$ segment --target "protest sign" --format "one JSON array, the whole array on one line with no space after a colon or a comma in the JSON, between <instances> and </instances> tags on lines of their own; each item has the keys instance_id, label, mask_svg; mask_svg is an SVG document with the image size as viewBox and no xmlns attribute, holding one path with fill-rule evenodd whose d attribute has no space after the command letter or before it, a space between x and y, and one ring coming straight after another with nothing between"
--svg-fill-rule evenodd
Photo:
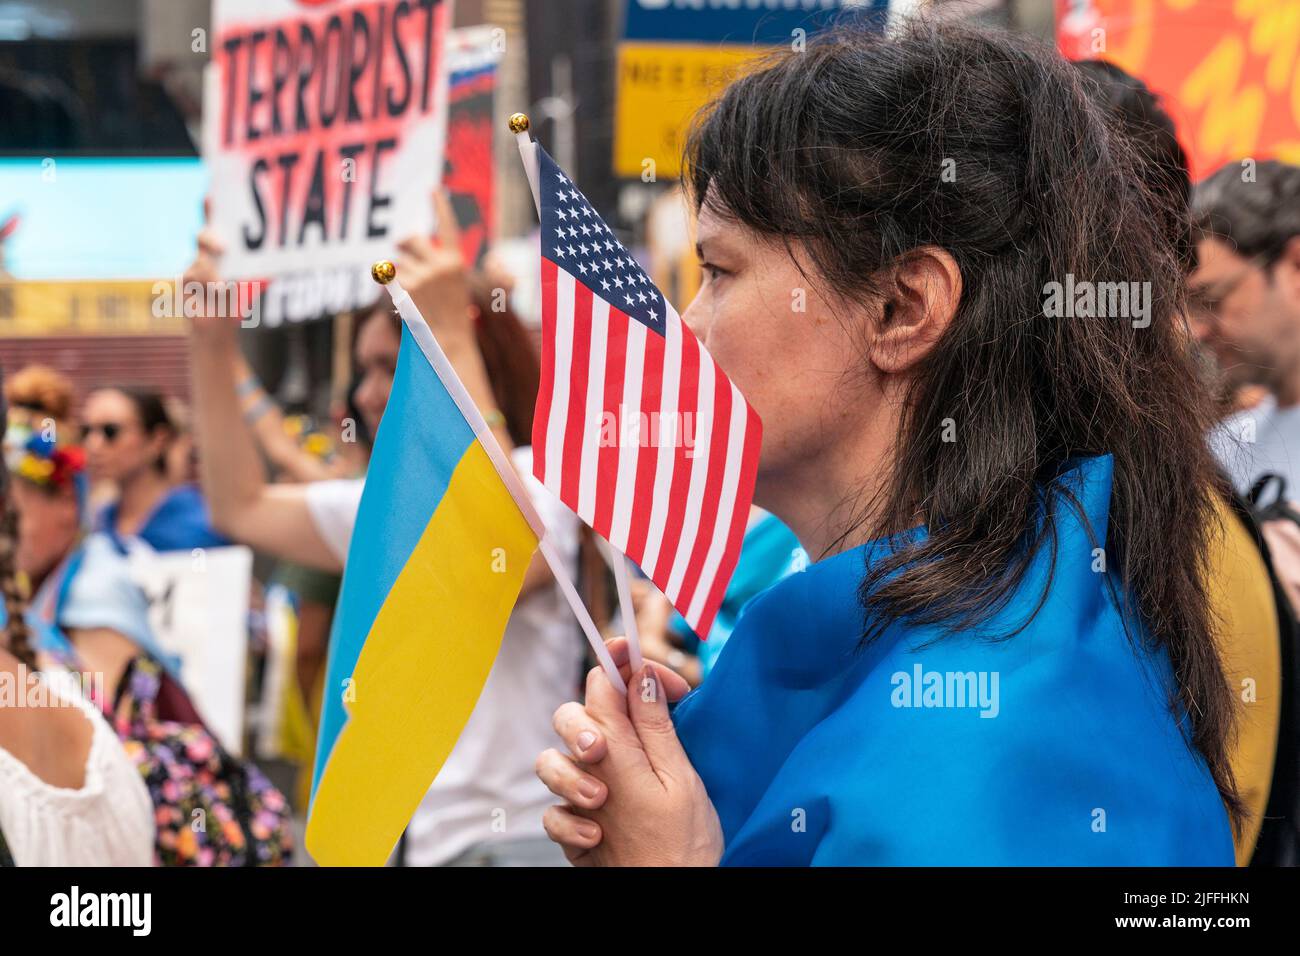
<instances>
[{"instance_id":1,"label":"protest sign","mask_svg":"<svg viewBox=\"0 0 1300 956\"><path fill-rule=\"evenodd\" d=\"M430 196L441 178L447 108L444 46L450 17L451 0L216 0L213 7L212 62L205 83L204 155L211 171L212 224L227 247L222 266L226 280L267 282L259 320L270 325L363 307L377 294L367 272L373 259L391 256L398 240L433 230Z\"/></svg>"},{"instance_id":2,"label":"protest sign","mask_svg":"<svg viewBox=\"0 0 1300 956\"><path fill-rule=\"evenodd\" d=\"M247 547L236 546L177 553L158 553L144 545L135 545L129 553L130 575L148 598L150 626L162 650L180 659L179 678L205 723L230 753L241 755L244 721L248 599L253 555Z\"/></svg>"},{"instance_id":3,"label":"protest sign","mask_svg":"<svg viewBox=\"0 0 1300 956\"><path fill-rule=\"evenodd\" d=\"M494 237L494 136L500 123L496 121L495 98L499 62L504 49L504 34L499 28L473 27L450 31L448 40L449 108L446 159L444 182L459 224L464 258L471 265L480 264Z\"/></svg>"},{"instance_id":4,"label":"protest sign","mask_svg":"<svg viewBox=\"0 0 1300 956\"><path fill-rule=\"evenodd\" d=\"M1057 35L1059 48L1069 59L1107 59L1145 81L1177 123L1179 138L1187 152L1193 180L1203 178L1225 163L1243 163L1243 174L1249 174L1252 164L1269 157L1296 164L1300 156L1300 6L1268 0L1183 0L1159 4L1129 0L1057 0Z\"/></svg>"},{"instance_id":5,"label":"protest sign","mask_svg":"<svg viewBox=\"0 0 1300 956\"><path fill-rule=\"evenodd\" d=\"M883 24L889 0L755 0L743 4L732 0L627 0L623 37L618 53L613 163L616 175L650 179L678 177L683 135L694 115L759 55L782 45L798 50L810 35L830 24L849 7L855 15Z\"/></svg>"}]
</instances>

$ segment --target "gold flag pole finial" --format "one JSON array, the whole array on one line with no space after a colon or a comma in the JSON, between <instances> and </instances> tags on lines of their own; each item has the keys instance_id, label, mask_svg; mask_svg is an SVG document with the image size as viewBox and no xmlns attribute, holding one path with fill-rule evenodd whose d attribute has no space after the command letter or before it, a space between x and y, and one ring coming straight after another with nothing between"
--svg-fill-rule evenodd
<instances>
[{"instance_id":1,"label":"gold flag pole finial","mask_svg":"<svg viewBox=\"0 0 1300 956\"><path fill-rule=\"evenodd\" d=\"M394 264L388 260L381 260L374 263L371 270L372 278L378 283L382 285L387 285L395 279L396 275L396 270Z\"/></svg>"},{"instance_id":2,"label":"gold flag pole finial","mask_svg":"<svg viewBox=\"0 0 1300 956\"><path fill-rule=\"evenodd\" d=\"M539 176L538 172L539 162L537 153L539 148L532 140L529 134L530 122L528 116L521 112L515 112L509 118L508 125L516 140L535 205L540 211L540 198L538 182Z\"/></svg>"}]
</instances>

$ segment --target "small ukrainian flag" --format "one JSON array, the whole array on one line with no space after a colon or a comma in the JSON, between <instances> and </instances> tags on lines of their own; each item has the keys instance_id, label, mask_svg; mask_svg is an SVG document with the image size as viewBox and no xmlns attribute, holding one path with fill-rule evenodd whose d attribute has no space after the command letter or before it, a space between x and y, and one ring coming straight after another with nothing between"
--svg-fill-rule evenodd
<instances>
[{"instance_id":1,"label":"small ukrainian flag","mask_svg":"<svg viewBox=\"0 0 1300 956\"><path fill-rule=\"evenodd\" d=\"M407 294L393 281L389 287L403 320L402 341L390 399L376 439L348 557L331 641L306 836L308 852L322 865L383 865L471 715L492 667L527 568L544 529L515 473Z\"/></svg>"}]
</instances>

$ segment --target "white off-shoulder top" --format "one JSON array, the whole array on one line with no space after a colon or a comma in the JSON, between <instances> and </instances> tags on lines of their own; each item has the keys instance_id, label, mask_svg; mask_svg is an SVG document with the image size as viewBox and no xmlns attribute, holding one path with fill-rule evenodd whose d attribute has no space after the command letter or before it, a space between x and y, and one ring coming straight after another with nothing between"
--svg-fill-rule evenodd
<instances>
[{"instance_id":1,"label":"white off-shoulder top","mask_svg":"<svg viewBox=\"0 0 1300 956\"><path fill-rule=\"evenodd\" d=\"M154 843L154 811L143 780L104 716L61 675L42 675L52 694L80 709L94 729L81 788L73 789L54 786L36 776L26 765L0 746L0 828L15 863L20 866L152 866Z\"/></svg>"}]
</instances>

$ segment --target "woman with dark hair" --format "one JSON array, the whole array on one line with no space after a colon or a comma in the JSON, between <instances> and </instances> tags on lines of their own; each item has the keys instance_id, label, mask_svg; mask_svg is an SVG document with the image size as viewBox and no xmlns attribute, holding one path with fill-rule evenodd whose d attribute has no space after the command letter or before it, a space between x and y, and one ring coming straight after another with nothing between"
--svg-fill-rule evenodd
<instances>
[{"instance_id":1,"label":"woman with dark hair","mask_svg":"<svg viewBox=\"0 0 1300 956\"><path fill-rule=\"evenodd\" d=\"M1231 820L1241 806L1227 756L1234 711L1202 583L1216 476L1203 438L1210 415L1177 322L1183 298L1181 262L1157 223L1161 198L1131 188L1137 158L1065 60L1020 38L965 27L910 23L888 36L843 27L735 82L697 125L686 152L706 284L684 317L763 417L765 439L754 501L786 521L815 562L752 601L706 682L668 714L685 682L649 664L623 700L593 671L585 705L565 704L554 720L572 755L549 751L539 758L539 775L566 804L548 812L547 830L577 864L1232 864ZM1121 282L1146 290L1133 313L1087 307L1046 315L1051 290Z\"/></svg>"},{"instance_id":2,"label":"woman with dark hair","mask_svg":"<svg viewBox=\"0 0 1300 956\"><path fill-rule=\"evenodd\" d=\"M1075 65L1094 85L1087 89L1110 113L1137 152L1139 183L1156 194L1160 202L1158 207L1167 217L1162 225L1187 273L1195 267L1196 254L1190 210L1192 187L1186 153L1178 139L1174 122L1157 97L1142 80L1104 59L1076 61Z\"/></svg>"},{"instance_id":3,"label":"woman with dark hair","mask_svg":"<svg viewBox=\"0 0 1300 956\"><path fill-rule=\"evenodd\" d=\"M133 387L112 387L97 389L87 397L83 414L83 433L91 479L111 482L117 488L117 498L96 517L96 530L103 531L124 554L131 539L139 539L160 552L224 546L229 541L213 530L202 495L193 484L173 485L168 477L167 452L177 433L160 394Z\"/></svg>"}]
</instances>

